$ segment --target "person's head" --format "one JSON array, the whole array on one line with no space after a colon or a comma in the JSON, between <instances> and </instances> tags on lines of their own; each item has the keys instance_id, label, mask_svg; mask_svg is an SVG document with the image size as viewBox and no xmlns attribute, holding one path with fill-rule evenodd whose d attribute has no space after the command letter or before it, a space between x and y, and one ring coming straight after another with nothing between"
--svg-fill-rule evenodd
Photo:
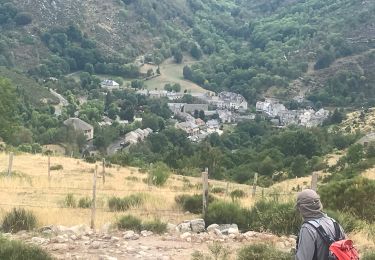
<instances>
[{"instance_id":1,"label":"person's head","mask_svg":"<svg viewBox=\"0 0 375 260\"><path fill-rule=\"evenodd\" d=\"M318 218L323 216L323 212L322 211L323 207L320 201L320 197L319 196L315 191L310 189L306 189L301 192L298 193L296 206L298 210L305 220L307 219L311 219Z\"/></svg>"}]
</instances>

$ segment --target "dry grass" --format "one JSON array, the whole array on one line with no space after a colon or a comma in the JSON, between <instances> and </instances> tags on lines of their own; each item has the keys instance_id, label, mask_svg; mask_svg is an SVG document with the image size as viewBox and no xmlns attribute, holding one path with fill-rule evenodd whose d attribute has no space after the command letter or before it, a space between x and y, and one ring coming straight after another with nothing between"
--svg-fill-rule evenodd
<instances>
[{"instance_id":1,"label":"dry grass","mask_svg":"<svg viewBox=\"0 0 375 260\"><path fill-rule=\"evenodd\" d=\"M47 173L47 157L40 155L19 154L14 156L13 170L23 177L0 177L0 220L14 205L30 209L35 213L39 221L39 226L55 224L69 226L80 224L90 224L91 209L67 208L62 204L67 193L72 193L76 199L87 196L91 198L92 192L93 173L96 166L76 159L61 157L51 157L51 165L61 164L64 169L57 171L51 171L52 177L49 183ZM201 178L187 177L172 175L168 181L166 186L161 188L150 187L142 181L147 176L141 173L135 168L112 167L105 170L108 174L104 186L100 177L101 167L98 167L99 177L97 181L97 204L96 225L99 229L103 224L114 221L121 215L129 213L145 220L152 219L156 217L172 223L178 223L184 220L199 217L196 215L186 214L175 204L174 197L179 194L201 194ZM280 202L294 200L296 193L292 192L292 188L297 186L304 187L310 187L310 176L281 182L267 189L258 188L255 199L251 196L252 186L209 180L210 187L222 187L228 189L228 193L233 190L238 189L244 190L247 196L238 201L245 207L250 207L263 196L267 198L277 198ZM112 196L121 197L140 192L144 193L146 197L145 203L138 208L131 209L127 212L110 212L107 206L107 200ZM368 235L363 231L349 235L362 248L373 248L375 243L369 242ZM8 164L8 155L0 152L0 172L5 171ZM227 194L216 195L225 200L231 200ZM283 194L273 196L271 194ZM135 177L132 181L130 177Z\"/></svg>"},{"instance_id":2,"label":"dry grass","mask_svg":"<svg viewBox=\"0 0 375 260\"><path fill-rule=\"evenodd\" d=\"M67 193L72 193L77 201L84 196L92 197L92 184L95 165L84 162L80 160L64 157L51 157L51 165L63 165L63 170L51 171L52 178L48 182L47 167L48 157L40 155L19 154L14 156L13 171L24 176L11 178L5 177L0 178L0 220L5 212L15 206L19 206L31 209L37 215L41 225L57 224L61 225L90 224L90 209L65 208L63 201ZM97 218L96 222L98 227L108 222L112 222L123 213L109 212L107 205L108 198L113 196L122 197L141 192L146 194L146 202L137 209L130 209L130 213L146 219L158 217L165 221L176 223L194 216L186 214L179 209L174 200L176 195L186 193L192 194L201 193L200 178L186 177L174 175L169 179L167 185L161 188L150 187L142 180L147 177L134 168L127 168L115 167L106 169L107 177L104 185L101 176L101 167L99 165L97 185ZM6 170L8 163L8 156L2 152L0 156L0 172ZM250 186L229 183L229 191L236 189L242 189L250 194L251 190ZM250 195L240 200L242 204L248 207L256 201ZM210 180L210 186L227 187L227 183ZM224 199L231 200L224 194L220 196ZM194 187L187 188L186 183L190 183ZM130 176L135 178L131 181ZM259 191L257 197L261 196Z\"/></svg>"},{"instance_id":3,"label":"dry grass","mask_svg":"<svg viewBox=\"0 0 375 260\"><path fill-rule=\"evenodd\" d=\"M369 179L375 180L375 168L370 168L372 169L367 169L366 171L362 173L363 176Z\"/></svg>"},{"instance_id":4,"label":"dry grass","mask_svg":"<svg viewBox=\"0 0 375 260\"><path fill-rule=\"evenodd\" d=\"M365 114L365 116L362 120L360 117L361 113L361 111L357 111L350 113L347 114L347 119L340 124L340 128L343 129L347 129L345 128L350 127L350 132L352 133L356 133L354 132L359 131L363 133L368 133L373 131L375 126L375 110L374 108L370 108Z\"/></svg>"}]
</instances>

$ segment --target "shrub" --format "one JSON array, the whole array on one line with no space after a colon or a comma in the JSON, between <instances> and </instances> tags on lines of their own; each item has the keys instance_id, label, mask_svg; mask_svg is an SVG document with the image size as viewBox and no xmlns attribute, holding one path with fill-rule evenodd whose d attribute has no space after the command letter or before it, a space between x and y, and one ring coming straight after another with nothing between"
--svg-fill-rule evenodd
<instances>
[{"instance_id":1,"label":"shrub","mask_svg":"<svg viewBox=\"0 0 375 260\"><path fill-rule=\"evenodd\" d=\"M327 210L326 212L328 216L329 216L336 220L343 228L347 233L355 230L362 229L365 223L354 216L352 214L338 211Z\"/></svg>"},{"instance_id":2,"label":"shrub","mask_svg":"<svg viewBox=\"0 0 375 260\"><path fill-rule=\"evenodd\" d=\"M143 223L142 225L142 229L146 230L151 231L154 233L161 234L166 232L167 228L167 224L163 222L162 223L159 219L155 219L155 220Z\"/></svg>"},{"instance_id":3,"label":"shrub","mask_svg":"<svg viewBox=\"0 0 375 260\"><path fill-rule=\"evenodd\" d=\"M258 231L263 231L267 230L275 234L279 235L283 235L298 234L299 229L302 223L302 220L300 215L295 208L294 203L278 203L274 201L264 201L264 200L256 203L249 213L248 219L251 230Z\"/></svg>"},{"instance_id":4,"label":"shrub","mask_svg":"<svg viewBox=\"0 0 375 260\"><path fill-rule=\"evenodd\" d=\"M229 248L218 242L214 241L212 244L208 245L209 253L210 254L203 254L202 252L196 251L190 256L192 256L191 260L209 260L213 259L218 260L229 260L230 258L230 252Z\"/></svg>"},{"instance_id":5,"label":"shrub","mask_svg":"<svg viewBox=\"0 0 375 260\"><path fill-rule=\"evenodd\" d=\"M88 197L82 197L84 198L80 198L78 202L78 207L81 208L91 208L92 202L92 200Z\"/></svg>"},{"instance_id":6,"label":"shrub","mask_svg":"<svg viewBox=\"0 0 375 260\"><path fill-rule=\"evenodd\" d=\"M233 200L245 197L246 195L246 194L243 190L237 189L235 190L233 190L230 194L230 195L232 199Z\"/></svg>"},{"instance_id":7,"label":"shrub","mask_svg":"<svg viewBox=\"0 0 375 260\"><path fill-rule=\"evenodd\" d=\"M271 246L264 244L254 244L252 245L246 246L240 249L239 253L238 254L238 260L248 260L252 259L263 260L287 260L292 259L292 254L283 252Z\"/></svg>"},{"instance_id":8,"label":"shrub","mask_svg":"<svg viewBox=\"0 0 375 260\"><path fill-rule=\"evenodd\" d=\"M50 170L53 171L58 170L62 170L63 168L63 166L59 164L60 165L54 165L50 166Z\"/></svg>"},{"instance_id":9,"label":"shrub","mask_svg":"<svg viewBox=\"0 0 375 260\"><path fill-rule=\"evenodd\" d=\"M49 254L38 247L29 245L27 245L19 241L13 240L9 240L0 237L0 259L25 260L23 259L32 260L52 260L52 258Z\"/></svg>"},{"instance_id":10,"label":"shrub","mask_svg":"<svg viewBox=\"0 0 375 260\"><path fill-rule=\"evenodd\" d=\"M168 179L170 175L170 171L169 167L165 164L161 162L158 162L149 172L148 177L150 181L153 185L159 186L163 186L165 184Z\"/></svg>"},{"instance_id":11,"label":"shrub","mask_svg":"<svg viewBox=\"0 0 375 260\"><path fill-rule=\"evenodd\" d=\"M68 193L70 194L67 194L64 200L64 205L67 207L72 208L76 207L76 200L73 194L72 193Z\"/></svg>"},{"instance_id":12,"label":"shrub","mask_svg":"<svg viewBox=\"0 0 375 260\"><path fill-rule=\"evenodd\" d=\"M182 207L184 211L188 211L192 213L198 214L202 212L203 204L203 202L202 195L197 194L193 195L182 194L175 197L175 199L176 203ZM217 199L209 194L208 200L208 204L212 203Z\"/></svg>"},{"instance_id":13,"label":"shrub","mask_svg":"<svg viewBox=\"0 0 375 260\"><path fill-rule=\"evenodd\" d=\"M368 251L364 253L361 259L364 260L374 260L375 258L375 251Z\"/></svg>"},{"instance_id":14,"label":"shrub","mask_svg":"<svg viewBox=\"0 0 375 260\"><path fill-rule=\"evenodd\" d=\"M119 229L124 229L129 230L140 231L142 228L142 223L140 219L131 215L127 215L123 216L118 220L117 225Z\"/></svg>"},{"instance_id":15,"label":"shrub","mask_svg":"<svg viewBox=\"0 0 375 260\"><path fill-rule=\"evenodd\" d=\"M5 232L15 233L22 230L26 230L28 231L34 229L37 223L36 218L32 212L24 209L19 209L13 208L13 210L5 215L5 216L2 223L2 230Z\"/></svg>"},{"instance_id":16,"label":"shrub","mask_svg":"<svg viewBox=\"0 0 375 260\"><path fill-rule=\"evenodd\" d=\"M21 12L17 14L14 19L15 19L16 24L19 25L26 25L31 23L32 21L32 17L29 13L23 12Z\"/></svg>"},{"instance_id":17,"label":"shrub","mask_svg":"<svg viewBox=\"0 0 375 260\"><path fill-rule=\"evenodd\" d=\"M241 208L239 204L235 203L228 202L222 201L216 201L209 205L205 217L204 215L206 225L210 225L215 223L218 224L232 224L234 223L238 225L240 229L248 229L247 218L248 213L246 209Z\"/></svg>"},{"instance_id":18,"label":"shrub","mask_svg":"<svg viewBox=\"0 0 375 260\"><path fill-rule=\"evenodd\" d=\"M139 180L137 177L133 176L129 176L125 177L125 179L126 180L134 182L140 181Z\"/></svg>"},{"instance_id":19,"label":"shrub","mask_svg":"<svg viewBox=\"0 0 375 260\"><path fill-rule=\"evenodd\" d=\"M334 210L346 210L352 213L360 218L371 222L375 220L375 203L367 203L375 200L375 181L360 177L355 178L341 181L331 181L330 183L320 187L319 192L323 204L326 208Z\"/></svg>"},{"instance_id":20,"label":"shrub","mask_svg":"<svg viewBox=\"0 0 375 260\"><path fill-rule=\"evenodd\" d=\"M124 211L132 207L137 207L141 205L144 201L144 195L140 193L138 194L133 194L129 196L123 198L113 197L109 199L108 204L110 211Z\"/></svg>"},{"instance_id":21,"label":"shrub","mask_svg":"<svg viewBox=\"0 0 375 260\"><path fill-rule=\"evenodd\" d=\"M211 190L212 193L219 194L217 193L221 194L224 194L226 191L226 189L222 187L213 187Z\"/></svg>"}]
</instances>

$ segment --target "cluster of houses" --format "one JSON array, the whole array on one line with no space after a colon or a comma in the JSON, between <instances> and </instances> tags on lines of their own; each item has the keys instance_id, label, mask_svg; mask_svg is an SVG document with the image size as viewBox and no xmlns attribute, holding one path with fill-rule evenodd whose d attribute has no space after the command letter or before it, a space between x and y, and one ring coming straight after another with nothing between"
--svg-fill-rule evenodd
<instances>
[{"instance_id":1,"label":"cluster of houses","mask_svg":"<svg viewBox=\"0 0 375 260\"><path fill-rule=\"evenodd\" d=\"M149 128L143 129L137 128L139 129L137 129L126 134L125 136L123 145L126 146L136 144L142 141L152 133L153 133L153 130Z\"/></svg>"},{"instance_id":2,"label":"cluster of houses","mask_svg":"<svg viewBox=\"0 0 375 260\"><path fill-rule=\"evenodd\" d=\"M204 139L204 138L213 133L217 133L220 135L224 132L220 129L223 124L234 123L243 120L250 119L254 119L256 115L241 115L237 112L243 112L247 110L248 104L244 97L238 94L230 92L222 92L217 95L213 95L210 93L192 93L193 96L205 102L200 104L174 103L168 103L168 106L173 113L175 118L181 122L176 122L175 127L182 130L188 134L190 140L197 142ZM211 119L206 122L199 118L195 119L192 115L197 112L203 111L205 116L210 116L217 115L215 119ZM209 110L210 106L216 108L213 110Z\"/></svg>"},{"instance_id":3,"label":"cluster of houses","mask_svg":"<svg viewBox=\"0 0 375 260\"><path fill-rule=\"evenodd\" d=\"M270 117L272 122L279 126L285 126L293 124L302 126L307 127L315 127L321 125L324 121L329 115L329 111L324 109L323 108L317 111L311 109L289 110L282 104L277 100L268 98L263 101L258 101L256 104L256 111L263 113L267 116Z\"/></svg>"}]
</instances>

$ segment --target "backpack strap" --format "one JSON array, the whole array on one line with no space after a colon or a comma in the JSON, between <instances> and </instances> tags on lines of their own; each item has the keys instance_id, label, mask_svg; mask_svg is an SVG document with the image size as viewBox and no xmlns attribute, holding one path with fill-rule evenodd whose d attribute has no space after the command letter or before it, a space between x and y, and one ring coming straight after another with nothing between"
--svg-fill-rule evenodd
<instances>
[{"instance_id":1,"label":"backpack strap","mask_svg":"<svg viewBox=\"0 0 375 260\"><path fill-rule=\"evenodd\" d=\"M338 223L332 219L334 225L335 231L335 241L339 241L339 240L343 239L340 227Z\"/></svg>"},{"instance_id":2,"label":"backpack strap","mask_svg":"<svg viewBox=\"0 0 375 260\"><path fill-rule=\"evenodd\" d=\"M336 241L331 237L329 236L321 225L315 221L308 221L304 223L311 225L309 226L313 226L315 230L316 230L319 235L328 246L328 247L333 243ZM335 226L336 237L335 238L337 237L337 231Z\"/></svg>"}]
</instances>

